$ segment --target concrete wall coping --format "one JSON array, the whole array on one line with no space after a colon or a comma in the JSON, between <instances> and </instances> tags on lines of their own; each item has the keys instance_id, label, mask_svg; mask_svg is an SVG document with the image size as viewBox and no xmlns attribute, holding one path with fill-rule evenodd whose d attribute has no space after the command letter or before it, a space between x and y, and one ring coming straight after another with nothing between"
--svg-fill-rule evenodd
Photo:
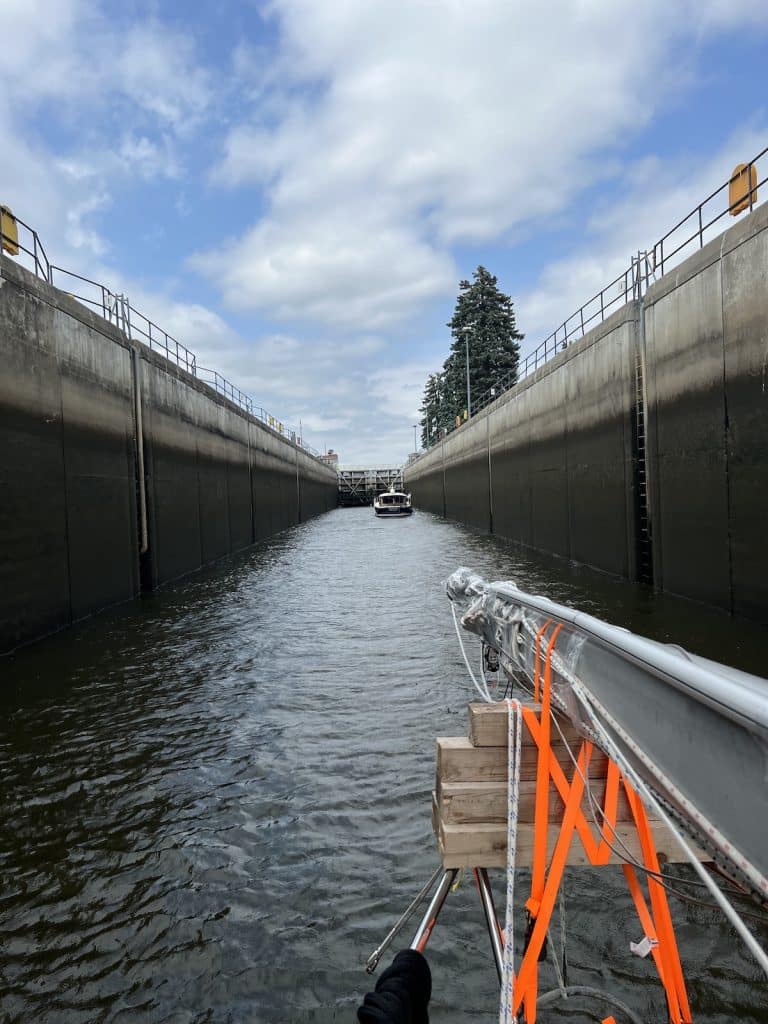
<instances>
[{"instance_id":1,"label":"concrete wall coping","mask_svg":"<svg viewBox=\"0 0 768 1024\"><path fill-rule=\"evenodd\" d=\"M449 434L440 442L406 467L405 474L410 475L414 470L427 469L430 460L446 444L450 447L453 439L464 438L467 445L469 435L491 415L519 397L528 389L558 370L625 324L639 319L640 304L636 299L624 304L613 313L586 333L582 338L568 344L567 348L552 358L531 374L516 384L475 415L466 423Z\"/></svg>"},{"instance_id":2,"label":"concrete wall coping","mask_svg":"<svg viewBox=\"0 0 768 1024\"><path fill-rule=\"evenodd\" d=\"M57 309L123 348L136 352L142 359L189 387L216 404L227 409L302 455L336 479L336 472L320 459L266 424L220 393L141 341L130 339L117 326L110 323L64 291L50 284L14 262L9 256L1 255L0 260L0 277L13 283L45 303Z\"/></svg>"},{"instance_id":3,"label":"concrete wall coping","mask_svg":"<svg viewBox=\"0 0 768 1024\"><path fill-rule=\"evenodd\" d=\"M473 429L487 417L518 397L531 387L575 358L626 322L639 319L641 306L648 309L662 298L687 282L756 235L768 228L768 203L764 203L683 261L648 288L641 302L634 300L625 304L577 341L569 344L567 348L472 417L470 421L457 431L452 432L440 443L411 463L405 471L409 475L427 470L444 443L452 447L452 438L461 436L466 439Z\"/></svg>"},{"instance_id":4,"label":"concrete wall coping","mask_svg":"<svg viewBox=\"0 0 768 1024\"><path fill-rule=\"evenodd\" d=\"M680 264L668 272L659 280L650 286L645 294L644 304L647 309L670 293L688 282L710 266L718 263L721 258L740 246L746 241L768 228L768 203L766 203L713 239L700 249L689 256Z\"/></svg>"},{"instance_id":5,"label":"concrete wall coping","mask_svg":"<svg viewBox=\"0 0 768 1024\"><path fill-rule=\"evenodd\" d=\"M10 257L0 254L0 277L12 282L33 295L41 301L65 313L85 326L104 335L117 344L125 348L130 348L131 344L123 332L64 291L50 284L14 262Z\"/></svg>"}]
</instances>

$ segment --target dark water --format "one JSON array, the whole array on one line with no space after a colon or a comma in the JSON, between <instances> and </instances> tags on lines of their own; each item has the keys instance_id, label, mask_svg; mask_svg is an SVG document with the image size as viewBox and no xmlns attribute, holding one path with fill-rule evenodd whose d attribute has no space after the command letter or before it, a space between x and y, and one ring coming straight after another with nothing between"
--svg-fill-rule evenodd
<instances>
[{"instance_id":1,"label":"dark water","mask_svg":"<svg viewBox=\"0 0 768 1024\"><path fill-rule=\"evenodd\" d=\"M291 531L237 559L0 661L0 1022L202 1022L353 1021L355 1006L370 984L361 964L437 863L429 818L436 734L463 734L469 690L440 582L461 563L645 632L766 675L764 632L572 567L526 560L510 546L422 514L405 521L376 521L370 510L340 510ZM666 1021L662 992L649 963L630 956L627 944L642 937L619 869L570 873L567 880L570 981L609 988L648 1021ZM673 907L696 1022L768 1021L764 981L717 911L675 902ZM435 980L432 1021L494 1020L497 1002L495 975L473 883L451 895L428 950ZM610 1009L575 1003L541 1012L542 1021L601 1019ZM550 967L543 967L543 988L551 987Z\"/></svg>"}]
</instances>

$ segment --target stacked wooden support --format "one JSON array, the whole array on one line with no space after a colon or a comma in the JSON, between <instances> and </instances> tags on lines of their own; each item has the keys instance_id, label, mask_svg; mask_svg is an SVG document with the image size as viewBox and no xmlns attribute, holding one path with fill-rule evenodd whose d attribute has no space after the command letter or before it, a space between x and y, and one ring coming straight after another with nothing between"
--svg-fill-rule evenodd
<instances>
[{"instance_id":1,"label":"stacked wooden support","mask_svg":"<svg viewBox=\"0 0 768 1024\"><path fill-rule=\"evenodd\" d=\"M504 704L470 704L468 737L441 737L437 741L437 775L433 801L433 826L444 868L506 866L507 826L507 746L508 712ZM532 862L538 747L527 729L523 726L519 791L519 809L516 862L521 867L530 866ZM640 843L625 792L620 787L615 834L611 842L617 849L642 861ZM558 721L564 737L553 727L551 731L551 750L569 782L575 770L567 744L575 758L582 740L569 720L559 716ZM588 774L591 796L602 808L605 794L608 760L605 754L595 747L590 760ZM657 852L671 863L682 859L678 845L664 824L647 813ZM553 850L565 805L550 782L549 803L549 853ZM575 835L571 843L567 864L585 865L590 863L579 837ZM580 807L596 841L601 839L585 792ZM612 851L608 863L622 863L622 858Z\"/></svg>"}]
</instances>

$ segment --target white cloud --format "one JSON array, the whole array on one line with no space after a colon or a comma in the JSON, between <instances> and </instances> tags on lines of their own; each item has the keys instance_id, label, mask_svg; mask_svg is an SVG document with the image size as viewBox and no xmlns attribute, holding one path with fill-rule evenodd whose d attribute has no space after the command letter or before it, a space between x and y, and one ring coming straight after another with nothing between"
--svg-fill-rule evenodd
<instances>
[{"instance_id":1,"label":"white cloud","mask_svg":"<svg viewBox=\"0 0 768 1024\"><path fill-rule=\"evenodd\" d=\"M419 410L423 393L424 383L429 373L434 372L434 366L424 363L407 363L398 366L378 370L368 375L368 390L375 402L375 411L384 416L396 417L410 421L411 425L420 418Z\"/></svg>"},{"instance_id":2,"label":"white cloud","mask_svg":"<svg viewBox=\"0 0 768 1024\"><path fill-rule=\"evenodd\" d=\"M94 191L79 202L71 204L66 214L66 240L73 249L78 250L84 249L96 256L102 256L107 250L108 246L105 240L95 231L85 226L84 221L90 214L108 207L111 201L110 195L103 191Z\"/></svg>"},{"instance_id":3,"label":"white cloud","mask_svg":"<svg viewBox=\"0 0 768 1024\"><path fill-rule=\"evenodd\" d=\"M95 111L116 100L125 105L125 109L111 107L110 114L121 125L126 113L141 111L169 130L183 133L199 122L211 103L213 90L209 72L201 65L191 37L152 18L139 20L127 28L111 16L102 5L79 0L2 0L0 7L0 37L4 42L0 81L13 105L24 110L43 99L55 99L63 114L67 104L76 99L80 120L85 107Z\"/></svg>"},{"instance_id":4,"label":"white cloud","mask_svg":"<svg viewBox=\"0 0 768 1024\"><path fill-rule=\"evenodd\" d=\"M581 244L564 258L550 262L534 289L519 296L516 305L518 320L526 329L525 351L529 351L588 300L626 270L637 250L652 251L654 245L719 186L726 183L736 163L751 159L764 148L768 123L741 128L704 161L683 155L670 161L651 156L627 168L622 198L608 205L602 204L593 214ZM697 214L693 214L665 242L665 254L680 250L664 265L665 272L699 248ZM727 208L727 189L704 207L702 221L705 226ZM703 237L705 242L729 227L733 220L725 215L705 231ZM624 300L618 286L610 293L616 309ZM590 314L599 312L599 300L589 307ZM569 325L575 328L579 322L576 317Z\"/></svg>"},{"instance_id":5,"label":"white cloud","mask_svg":"<svg viewBox=\"0 0 768 1024\"><path fill-rule=\"evenodd\" d=\"M452 259L418 237L408 225L397 223L395 218L383 217L377 208L363 205L352 211L347 203L346 211L317 209L300 216L265 218L240 240L216 252L196 256L191 265L212 277L222 288L227 305L235 309L267 308L278 318L290 320L301 319L357 330L377 331L406 319L426 302L450 289L457 276Z\"/></svg>"},{"instance_id":6,"label":"white cloud","mask_svg":"<svg viewBox=\"0 0 768 1024\"><path fill-rule=\"evenodd\" d=\"M158 178L176 179L181 175L181 169L169 137L164 135L158 142L154 142L145 135L137 136L132 133L126 133L121 139L113 170L116 175L121 168L125 174L132 175L139 174L143 179L148 181Z\"/></svg>"},{"instance_id":7,"label":"white cloud","mask_svg":"<svg viewBox=\"0 0 768 1024\"><path fill-rule=\"evenodd\" d=\"M85 16L85 6L81 0L58 0L54 4L47 0L4 0L0 5L0 37L3 41L3 51L0 63L0 82L4 87L7 99L11 94L19 105L28 105L46 96L57 96L63 99L79 91L83 77L87 75L92 61L78 69L77 56L77 25Z\"/></svg>"},{"instance_id":8,"label":"white cloud","mask_svg":"<svg viewBox=\"0 0 768 1024\"><path fill-rule=\"evenodd\" d=\"M156 117L161 123L178 132L187 132L201 121L212 99L212 89L209 72L197 64L195 51L191 38L181 33L172 31L155 20L132 27L120 40L115 63L110 65L109 78L114 88L139 107Z\"/></svg>"},{"instance_id":9,"label":"white cloud","mask_svg":"<svg viewBox=\"0 0 768 1024\"><path fill-rule=\"evenodd\" d=\"M0 37L4 42L0 71L0 134L4 140L1 199L36 229L57 262L91 275L90 259L99 260L109 249L103 214L113 205L116 192L125 185L180 177L183 171L176 145L209 111L213 93L210 74L201 67L191 37L150 18L128 27L108 15L103 6L80 0L1 0L0 5ZM49 143L47 126L54 125L69 142Z\"/></svg>"},{"instance_id":10,"label":"white cloud","mask_svg":"<svg viewBox=\"0 0 768 1024\"><path fill-rule=\"evenodd\" d=\"M351 425L351 421L349 417L318 416L312 413L306 413L301 417L297 417L301 422L304 432L308 431L316 435L319 434L327 436L339 431L348 429Z\"/></svg>"},{"instance_id":11,"label":"white cloud","mask_svg":"<svg viewBox=\"0 0 768 1024\"><path fill-rule=\"evenodd\" d=\"M215 281L232 308L265 310L276 316L379 328L407 316L436 295L449 295L457 281L449 251L454 243L502 241L520 225L561 211L581 188L619 170L612 156L687 76L691 50L706 33L768 17L747 3L667 3L663 0L526 5L490 0L467 4L398 0L386 5L343 0L324 5L313 0L277 0L272 7L280 21L282 46L267 74L260 60L254 75L258 105L231 133L212 179L223 185L257 184L267 190L269 210L237 242L199 258L195 264ZM248 73L248 55L240 55L239 73Z\"/></svg>"}]
</instances>

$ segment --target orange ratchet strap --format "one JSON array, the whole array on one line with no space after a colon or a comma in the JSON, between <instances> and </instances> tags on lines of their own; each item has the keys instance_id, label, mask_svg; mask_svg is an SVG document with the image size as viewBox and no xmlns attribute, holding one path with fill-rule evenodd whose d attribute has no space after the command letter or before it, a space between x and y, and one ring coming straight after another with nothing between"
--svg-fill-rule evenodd
<instances>
[{"instance_id":1,"label":"orange ratchet strap","mask_svg":"<svg viewBox=\"0 0 768 1024\"><path fill-rule=\"evenodd\" d=\"M551 659L562 624L558 624L547 639L542 676L541 665L543 640L552 623L551 618L536 632L534 666L535 700L541 703L540 713L523 707L523 720L538 749L531 893L525 905L533 924L513 987L512 1007L516 1015L523 1007L526 1024L535 1024L538 986L538 960L545 941L573 836L577 832L591 865L602 866L610 861L615 834L620 784L624 787L640 843L644 865L650 872L661 873L650 827L642 803L615 763L609 759L608 764L600 839L596 840L581 807L593 746L588 740L582 741L570 782L551 747ZM651 907L649 911L633 866L625 863L623 869L644 933L652 943L651 952L666 994L671 1024L690 1024L690 1012L680 960L664 886L651 875L647 876ZM554 785L565 806L548 869L549 811L550 781ZM602 1024L616 1024L612 1017L607 1017Z\"/></svg>"}]
</instances>

